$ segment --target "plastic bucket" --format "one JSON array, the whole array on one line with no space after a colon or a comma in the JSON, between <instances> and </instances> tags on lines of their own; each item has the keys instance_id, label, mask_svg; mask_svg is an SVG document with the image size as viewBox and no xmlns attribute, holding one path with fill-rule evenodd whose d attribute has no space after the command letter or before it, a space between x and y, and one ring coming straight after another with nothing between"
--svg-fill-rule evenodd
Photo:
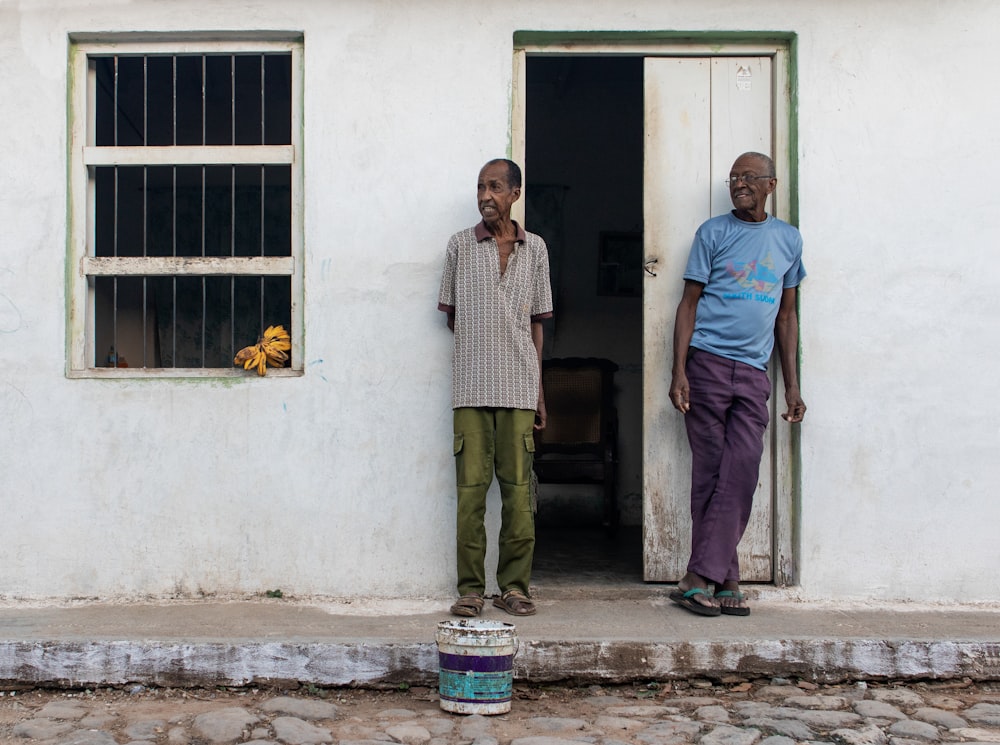
<instances>
[{"instance_id":1,"label":"plastic bucket","mask_svg":"<svg viewBox=\"0 0 1000 745\"><path fill-rule=\"evenodd\" d=\"M469 619L439 622L436 637L439 655L439 697L441 709L452 713L492 715L507 713L511 707L513 675L513 660L517 645L514 625L509 623Z\"/></svg>"}]
</instances>

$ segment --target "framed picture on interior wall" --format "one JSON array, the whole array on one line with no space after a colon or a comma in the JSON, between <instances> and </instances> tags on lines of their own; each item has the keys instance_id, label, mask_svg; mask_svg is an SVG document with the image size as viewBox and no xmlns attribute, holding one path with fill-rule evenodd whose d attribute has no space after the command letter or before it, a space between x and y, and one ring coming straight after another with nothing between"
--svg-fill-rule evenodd
<instances>
[{"instance_id":1,"label":"framed picture on interior wall","mask_svg":"<svg viewBox=\"0 0 1000 745\"><path fill-rule=\"evenodd\" d=\"M598 279L597 295L610 296L640 297L642 288L642 232L600 232Z\"/></svg>"}]
</instances>

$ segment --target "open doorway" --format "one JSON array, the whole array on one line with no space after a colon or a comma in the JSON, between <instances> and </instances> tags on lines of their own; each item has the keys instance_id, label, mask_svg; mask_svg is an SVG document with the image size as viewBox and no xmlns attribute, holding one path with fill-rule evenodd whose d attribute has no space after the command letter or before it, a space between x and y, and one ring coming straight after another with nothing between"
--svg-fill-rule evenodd
<instances>
[{"instance_id":1,"label":"open doorway","mask_svg":"<svg viewBox=\"0 0 1000 745\"><path fill-rule=\"evenodd\" d=\"M642 582L642 394L643 58L636 56L529 56L526 65L525 225L544 238L549 246L555 316L545 327L545 360L598 359L613 364L613 401L617 422L614 486L614 520L608 521L609 506L601 483L540 483L538 490L537 536L534 577L540 585Z\"/></svg>"},{"instance_id":2,"label":"open doorway","mask_svg":"<svg viewBox=\"0 0 1000 745\"><path fill-rule=\"evenodd\" d=\"M674 38L596 41L526 32L514 57L512 153L526 164L524 224L545 236L551 246L556 317L547 333L546 359L597 357L616 367L614 395L619 419L617 505L621 528L613 544L581 526L598 526L600 497L584 487L544 484L540 488L536 576L541 586L553 578L573 580L620 566L626 569L615 581L629 581L638 565L644 582L677 582L690 552L690 455L682 422L668 402L671 323L683 285L681 277L694 233L701 222L732 207L724 179L735 156L748 150L777 153L778 185L770 206L777 217L791 216L792 150L791 62L787 41L763 38L709 44ZM794 580L795 455L789 431L769 428L753 512L739 551L745 581L787 583ZM634 558L632 537L641 538L641 556Z\"/></svg>"}]
</instances>

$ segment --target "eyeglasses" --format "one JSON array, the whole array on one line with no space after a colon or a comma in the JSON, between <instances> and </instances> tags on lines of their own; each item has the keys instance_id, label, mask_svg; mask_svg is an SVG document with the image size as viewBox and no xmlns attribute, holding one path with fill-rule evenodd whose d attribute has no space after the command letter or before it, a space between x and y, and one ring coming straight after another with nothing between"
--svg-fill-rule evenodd
<instances>
[{"instance_id":1,"label":"eyeglasses","mask_svg":"<svg viewBox=\"0 0 1000 745\"><path fill-rule=\"evenodd\" d=\"M748 185L751 185L754 181L765 180L769 180L775 177L770 176L760 176L749 174L745 174L741 175L733 175L723 181L728 186L734 185L740 181L742 181Z\"/></svg>"}]
</instances>

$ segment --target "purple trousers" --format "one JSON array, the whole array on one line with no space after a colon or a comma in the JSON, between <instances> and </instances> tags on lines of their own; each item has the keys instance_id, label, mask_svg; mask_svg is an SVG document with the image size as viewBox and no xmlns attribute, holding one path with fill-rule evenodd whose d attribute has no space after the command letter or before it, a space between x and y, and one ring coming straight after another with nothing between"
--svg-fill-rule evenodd
<instances>
[{"instance_id":1,"label":"purple trousers","mask_svg":"<svg viewBox=\"0 0 1000 745\"><path fill-rule=\"evenodd\" d=\"M684 416L692 457L691 513L692 517L692 549L688 570L716 584L740 579L737 548L748 522L757 485L763 446L763 435L769 421L767 402L771 391L770 379L765 371L700 350L691 349L687 359L686 372L690 388L690 409Z\"/></svg>"}]
</instances>

